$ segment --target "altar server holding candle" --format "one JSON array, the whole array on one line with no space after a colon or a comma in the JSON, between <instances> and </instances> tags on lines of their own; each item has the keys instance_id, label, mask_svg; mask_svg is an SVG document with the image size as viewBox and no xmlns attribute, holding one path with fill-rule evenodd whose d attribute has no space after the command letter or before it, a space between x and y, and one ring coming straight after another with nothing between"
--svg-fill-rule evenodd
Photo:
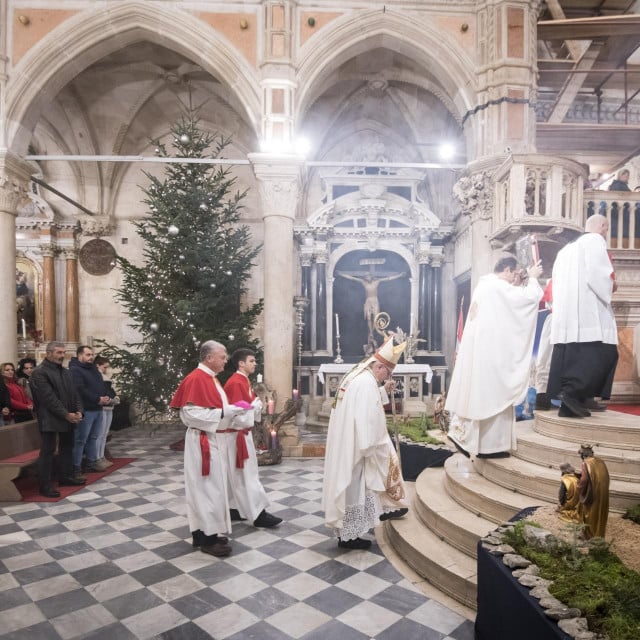
<instances>
[{"instance_id":1,"label":"altar server holding candle","mask_svg":"<svg viewBox=\"0 0 640 640\"><path fill-rule=\"evenodd\" d=\"M281 523L282 519L266 512L269 501L264 488L259 479L258 464L251 430L256 419L261 419L262 403L253 390L249 378L255 371L256 363L255 353L249 349L237 349L231 356L231 362L237 371L226 382L224 389L230 404L251 406L254 410L235 417L229 429L217 434L219 448L226 461L229 496L230 514L232 520L243 520L248 519L257 527L273 527Z\"/></svg>"}]
</instances>

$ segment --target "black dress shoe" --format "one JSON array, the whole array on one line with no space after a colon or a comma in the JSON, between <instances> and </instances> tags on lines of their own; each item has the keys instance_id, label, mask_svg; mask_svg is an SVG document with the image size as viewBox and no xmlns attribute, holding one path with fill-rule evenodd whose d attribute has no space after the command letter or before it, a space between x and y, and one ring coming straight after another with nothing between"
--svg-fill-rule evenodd
<instances>
[{"instance_id":1,"label":"black dress shoe","mask_svg":"<svg viewBox=\"0 0 640 640\"><path fill-rule=\"evenodd\" d=\"M50 487L46 488L40 488L39 493L41 495L44 497L51 498L57 498L61 496L60 492Z\"/></svg>"},{"instance_id":2,"label":"black dress shoe","mask_svg":"<svg viewBox=\"0 0 640 640\"><path fill-rule=\"evenodd\" d=\"M389 512L384 513L380 515L380 521L384 521L393 519L397 519L401 518L408 513L409 508L402 508L397 510Z\"/></svg>"},{"instance_id":3,"label":"black dress shoe","mask_svg":"<svg viewBox=\"0 0 640 640\"><path fill-rule=\"evenodd\" d=\"M216 534L208 535L204 534L201 530L197 530L192 533L192 546L196 548L213 545L217 543L226 544L228 543L228 538L224 536L219 536Z\"/></svg>"},{"instance_id":4,"label":"black dress shoe","mask_svg":"<svg viewBox=\"0 0 640 640\"><path fill-rule=\"evenodd\" d=\"M269 528L274 527L278 525L282 522L282 518L280 518L268 513L264 509L252 524L256 527Z\"/></svg>"},{"instance_id":5,"label":"black dress shoe","mask_svg":"<svg viewBox=\"0 0 640 640\"><path fill-rule=\"evenodd\" d=\"M201 547L201 552L217 557L225 557L231 554L232 549L229 545L218 542L218 543L210 545L205 545Z\"/></svg>"},{"instance_id":6,"label":"black dress shoe","mask_svg":"<svg viewBox=\"0 0 640 640\"><path fill-rule=\"evenodd\" d=\"M536 393L535 407L534 405L535 410L550 410L552 406L551 401L549 397L546 393Z\"/></svg>"},{"instance_id":7,"label":"black dress shoe","mask_svg":"<svg viewBox=\"0 0 640 640\"><path fill-rule=\"evenodd\" d=\"M560 397L562 401L562 404L566 406L572 414L576 417L588 417L592 414L581 401L567 394L563 393ZM570 417L568 416L562 416L565 417Z\"/></svg>"},{"instance_id":8,"label":"black dress shoe","mask_svg":"<svg viewBox=\"0 0 640 640\"><path fill-rule=\"evenodd\" d=\"M242 517L237 509L230 509L229 512L231 521L247 521L245 520L247 519Z\"/></svg>"},{"instance_id":9,"label":"black dress shoe","mask_svg":"<svg viewBox=\"0 0 640 640\"><path fill-rule=\"evenodd\" d=\"M82 486L86 484L86 479L83 479L71 477L65 477L60 479L58 484L61 486Z\"/></svg>"},{"instance_id":10,"label":"black dress shoe","mask_svg":"<svg viewBox=\"0 0 640 640\"><path fill-rule=\"evenodd\" d=\"M359 538L354 539L345 541L339 538L338 545L341 548L353 550L365 550L370 548L372 543L371 540Z\"/></svg>"}]
</instances>

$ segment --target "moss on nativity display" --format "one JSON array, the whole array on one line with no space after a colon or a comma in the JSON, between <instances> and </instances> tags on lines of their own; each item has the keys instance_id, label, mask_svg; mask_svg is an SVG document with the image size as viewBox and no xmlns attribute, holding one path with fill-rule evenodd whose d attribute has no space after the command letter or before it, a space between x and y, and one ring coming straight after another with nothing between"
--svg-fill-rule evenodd
<instances>
[{"instance_id":1,"label":"moss on nativity display","mask_svg":"<svg viewBox=\"0 0 640 640\"><path fill-rule=\"evenodd\" d=\"M554 538L542 548L528 543L523 532L526 525L537 526L535 522L522 520L504 534L505 541L515 549L517 553L537 565L540 577L553 582L548 588L549 592L568 607L578 609L588 621L590 631L606 636L610 640L638 640L640 636L640 574L626 567L616 555L610 551L609 546L602 538L594 538L587 542L580 538L580 525L569 525L575 528L572 542L565 542ZM640 511L636 508L636 516Z\"/></svg>"},{"instance_id":2,"label":"moss on nativity display","mask_svg":"<svg viewBox=\"0 0 640 640\"><path fill-rule=\"evenodd\" d=\"M429 434L429 431L437 428L428 416L424 415L422 417L414 418L408 418L400 416L396 417L398 431L401 441L405 440L415 443L438 445L444 445L443 441ZM389 418L387 422L389 432L394 438L396 426L393 419Z\"/></svg>"}]
</instances>

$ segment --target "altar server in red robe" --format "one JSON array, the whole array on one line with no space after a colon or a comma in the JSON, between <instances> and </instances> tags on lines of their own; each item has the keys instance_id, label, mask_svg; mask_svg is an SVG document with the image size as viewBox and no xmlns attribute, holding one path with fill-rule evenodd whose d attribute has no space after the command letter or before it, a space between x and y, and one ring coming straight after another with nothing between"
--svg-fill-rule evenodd
<instances>
[{"instance_id":1,"label":"altar server in red robe","mask_svg":"<svg viewBox=\"0 0 640 640\"><path fill-rule=\"evenodd\" d=\"M255 353L249 349L238 349L231 355L231 361L236 370L223 387L230 403L235 404L250 405L253 409L235 417L229 429L217 432L218 447L226 463L232 521L248 519L257 527L273 527L281 523L282 519L266 512L269 501L259 478L257 457L251 432L256 417L260 418L262 406L261 402L252 389L249 377L256 369Z\"/></svg>"},{"instance_id":2,"label":"altar server in red robe","mask_svg":"<svg viewBox=\"0 0 640 640\"><path fill-rule=\"evenodd\" d=\"M180 409L180 418L187 428L184 452L184 473L188 520L193 539L193 546L201 548L203 552L219 557L227 556L232 552L228 539L220 534L231 531L227 491L225 463L218 449L216 431L227 427L235 415L245 411L229 405L222 386L215 376L223 370L227 360L226 348L218 342L208 340L200 347L200 364L180 384L170 404L172 408Z\"/></svg>"}]
</instances>

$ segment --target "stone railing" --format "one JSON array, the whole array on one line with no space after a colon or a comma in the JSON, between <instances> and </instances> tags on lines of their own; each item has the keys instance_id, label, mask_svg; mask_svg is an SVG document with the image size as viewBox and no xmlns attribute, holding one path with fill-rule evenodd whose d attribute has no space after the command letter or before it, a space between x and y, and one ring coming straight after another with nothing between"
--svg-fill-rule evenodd
<instances>
[{"instance_id":1,"label":"stone railing","mask_svg":"<svg viewBox=\"0 0 640 640\"><path fill-rule=\"evenodd\" d=\"M613 249L640 249L640 192L603 191L595 190L588 190L583 193L585 217L598 213L607 217L610 222L608 246Z\"/></svg>"}]
</instances>

